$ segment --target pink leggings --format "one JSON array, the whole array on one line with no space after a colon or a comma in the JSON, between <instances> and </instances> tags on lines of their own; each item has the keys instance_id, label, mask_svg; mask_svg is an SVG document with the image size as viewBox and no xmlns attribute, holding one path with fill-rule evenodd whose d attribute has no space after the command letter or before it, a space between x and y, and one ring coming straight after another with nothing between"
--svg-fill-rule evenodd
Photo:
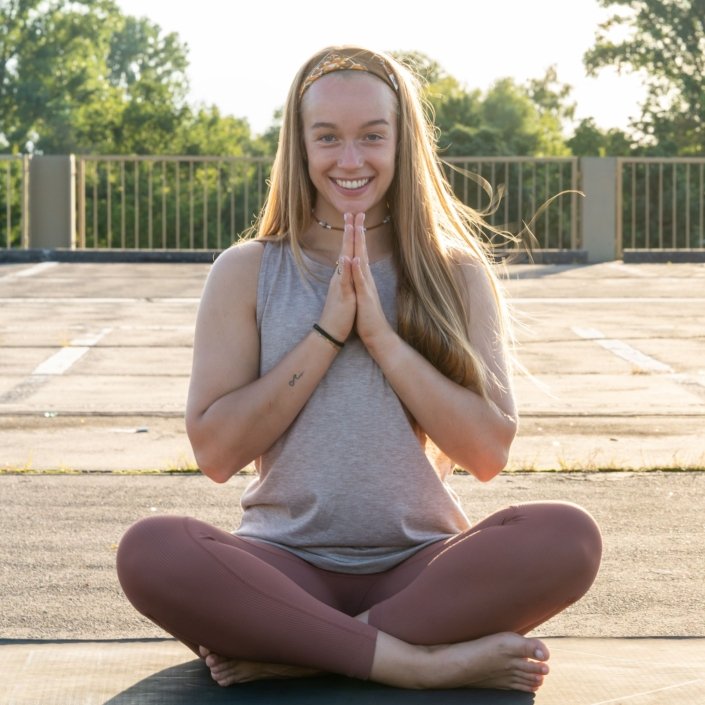
<instances>
[{"instance_id":1,"label":"pink leggings","mask_svg":"<svg viewBox=\"0 0 705 705\"><path fill-rule=\"evenodd\" d=\"M592 517L576 505L554 502L537 502L508 507L493 514L462 534L427 546L401 564L385 572L373 574L343 574L320 569L286 551L261 542L243 539L189 517L159 516L140 520L127 531L118 548L117 569L123 590L136 609L195 651L200 644L219 654L236 659L304 666L364 679L370 676L378 630L410 643L427 645L464 641L503 631L526 633L576 601L591 587L601 559L601 535ZM368 625L353 617L369 609Z\"/></svg>"}]
</instances>

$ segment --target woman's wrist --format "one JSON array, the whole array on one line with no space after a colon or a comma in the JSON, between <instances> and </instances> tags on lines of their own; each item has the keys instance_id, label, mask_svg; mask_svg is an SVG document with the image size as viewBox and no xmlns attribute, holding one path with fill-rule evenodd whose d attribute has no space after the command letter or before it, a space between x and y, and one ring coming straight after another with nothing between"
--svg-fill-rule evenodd
<instances>
[{"instance_id":1,"label":"woman's wrist","mask_svg":"<svg viewBox=\"0 0 705 705\"><path fill-rule=\"evenodd\" d=\"M315 322L312 327L316 335L336 351L339 352L344 347L345 343L332 335L325 329Z\"/></svg>"},{"instance_id":2,"label":"woman's wrist","mask_svg":"<svg viewBox=\"0 0 705 705\"><path fill-rule=\"evenodd\" d=\"M345 346L345 342L337 338L332 335L325 329L315 322L312 327L318 334L340 350Z\"/></svg>"},{"instance_id":3,"label":"woman's wrist","mask_svg":"<svg viewBox=\"0 0 705 705\"><path fill-rule=\"evenodd\" d=\"M367 350L370 355L381 368L390 363L396 358L401 349L405 344L402 339L391 326L388 326L374 335L365 337L361 339Z\"/></svg>"}]
</instances>

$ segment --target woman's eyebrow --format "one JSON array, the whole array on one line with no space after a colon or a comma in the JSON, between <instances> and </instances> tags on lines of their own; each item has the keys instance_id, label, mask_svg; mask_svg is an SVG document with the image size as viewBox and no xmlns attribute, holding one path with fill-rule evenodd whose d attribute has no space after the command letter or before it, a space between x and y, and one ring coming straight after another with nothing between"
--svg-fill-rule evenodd
<instances>
[{"instance_id":1,"label":"woman's eyebrow","mask_svg":"<svg viewBox=\"0 0 705 705\"><path fill-rule=\"evenodd\" d=\"M380 125L384 125L388 126L391 124L385 119L374 119L376 120L371 120L363 124L361 127L364 128ZM318 129L322 128L329 129L333 129L337 127L336 123L326 122L317 122L312 124L310 129Z\"/></svg>"}]
</instances>

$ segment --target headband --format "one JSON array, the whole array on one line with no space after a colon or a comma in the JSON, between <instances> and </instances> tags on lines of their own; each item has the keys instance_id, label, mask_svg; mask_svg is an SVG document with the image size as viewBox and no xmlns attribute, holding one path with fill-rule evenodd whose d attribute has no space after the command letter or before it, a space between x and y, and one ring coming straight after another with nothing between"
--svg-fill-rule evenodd
<instances>
[{"instance_id":1,"label":"headband","mask_svg":"<svg viewBox=\"0 0 705 705\"><path fill-rule=\"evenodd\" d=\"M300 99L310 85L323 76L334 72L351 70L367 72L377 77L383 81L397 94L399 87L396 77L387 63L382 57L367 51L356 49L349 50L343 49L337 49L329 52L316 64L303 81L299 94Z\"/></svg>"}]
</instances>

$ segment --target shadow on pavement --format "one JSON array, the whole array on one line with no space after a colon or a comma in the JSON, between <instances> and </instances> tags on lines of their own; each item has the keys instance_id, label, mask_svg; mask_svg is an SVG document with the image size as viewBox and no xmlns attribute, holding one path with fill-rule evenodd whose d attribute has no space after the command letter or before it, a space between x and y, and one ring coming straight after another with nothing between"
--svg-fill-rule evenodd
<instances>
[{"instance_id":1,"label":"shadow on pavement","mask_svg":"<svg viewBox=\"0 0 705 705\"><path fill-rule=\"evenodd\" d=\"M460 689L456 690L410 691L345 678L341 676L328 676L285 681L263 681L222 688L213 682L200 660L193 660L155 673L108 700L104 705L205 705L261 705L265 704L308 705L394 705L398 704L457 705L534 705L533 694L510 691Z\"/></svg>"}]
</instances>

